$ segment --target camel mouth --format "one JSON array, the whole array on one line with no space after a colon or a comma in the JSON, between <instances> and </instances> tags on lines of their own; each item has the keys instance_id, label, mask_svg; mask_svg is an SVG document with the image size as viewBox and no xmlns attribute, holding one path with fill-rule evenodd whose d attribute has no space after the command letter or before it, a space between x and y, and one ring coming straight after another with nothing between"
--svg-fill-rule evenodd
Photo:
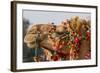
<instances>
[{"instance_id":1,"label":"camel mouth","mask_svg":"<svg viewBox=\"0 0 100 73\"><path fill-rule=\"evenodd\" d=\"M24 42L27 43L34 43L36 39L36 35L34 34L29 34L24 37Z\"/></svg>"}]
</instances>

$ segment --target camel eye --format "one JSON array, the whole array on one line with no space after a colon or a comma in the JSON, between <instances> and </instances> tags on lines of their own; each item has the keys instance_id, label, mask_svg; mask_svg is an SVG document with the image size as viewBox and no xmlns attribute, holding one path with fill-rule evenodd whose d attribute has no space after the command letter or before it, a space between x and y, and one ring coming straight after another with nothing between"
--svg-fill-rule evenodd
<instances>
[{"instance_id":1,"label":"camel eye","mask_svg":"<svg viewBox=\"0 0 100 73\"><path fill-rule=\"evenodd\" d=\"M54 22L50 23L53 24L54 24Z\"/></svg>"},{"instance_id":2,"label":"camel eye","mask_svg":"<svg viewBox=\"0 0 100 73\"><path fill-rule=\"evenodd\" d=\"M66 25L65 21L63 24Z\"/></svg>"}]
</instances>

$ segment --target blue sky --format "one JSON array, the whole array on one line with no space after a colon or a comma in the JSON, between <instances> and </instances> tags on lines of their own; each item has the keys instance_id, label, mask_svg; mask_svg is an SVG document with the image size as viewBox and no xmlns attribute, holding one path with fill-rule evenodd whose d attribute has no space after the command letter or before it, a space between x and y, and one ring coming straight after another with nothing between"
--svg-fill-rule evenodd
<instances>
[{"instance_id":1,"label":"blue sky","mask_svg":"<svg viewBox=\"0 0 100 73\"><path fill-rule=\"evenodd\" d=\"M62 20L67 19L69 19L74 16L79 16L81 18L89 20L91 19L91 14L89 13L77 12L79 13L73 12L64 12L56 11L58 12L52 11L43 11L29 10L23 10L23 16L26 20L27 18L31 24L35 23L33 24L46 23L50 23L48 22L52 23L53 22L55 24L59 24Z\"/></svg>"}]
</instances>

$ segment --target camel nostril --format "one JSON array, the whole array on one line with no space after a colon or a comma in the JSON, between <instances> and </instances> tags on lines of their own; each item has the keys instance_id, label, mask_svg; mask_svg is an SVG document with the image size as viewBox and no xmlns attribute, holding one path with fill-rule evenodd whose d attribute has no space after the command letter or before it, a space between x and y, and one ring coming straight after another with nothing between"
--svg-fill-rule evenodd
<instances>
[{"instance_id":1,"label":"camel nostril","mask_svg":"<svg viewBox=\"0 0 100 73\"><path fill-rule=\"evenodd\" d=\"M24 42L26 43L30 43L35 41L36 37L36 35L34 34L26 34L26 36L24 38Z\"/></svg>"}]
</instances>

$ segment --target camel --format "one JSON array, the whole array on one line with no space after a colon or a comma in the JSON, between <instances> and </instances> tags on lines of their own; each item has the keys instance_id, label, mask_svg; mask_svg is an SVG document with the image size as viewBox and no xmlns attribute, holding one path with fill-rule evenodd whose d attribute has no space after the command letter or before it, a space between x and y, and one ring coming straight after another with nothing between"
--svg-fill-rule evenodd
<instances>
[{"instance_id":1,"label":"camel","mask_svg":"<svg viewBox=\"0 0 100 73\"><path fill-rule=\"evenodd\" d=\"M29 48L35 49L37 47L36 43L37 37L38 39L39 46L41 46L44 51L44 54L46 58L46 60L51 61L52 61L51 57L52 55L52 51L55 51L59 53L55 48L54 50L54 45L63 44L61 45L59 46L61 47L63 45L64 41L60 41L65 38L69 36L64 34L66 34L66 32L70 32L69 35L71 36L79 36L79 34L77 35L76 34L80 32L85 32L90 31L90 25L89 21L83 20L85 19L80 19L79 17L75 16L74 18L73 16L71 20L66 20L62 21L59 25L55 25L51 23L43 24L33 24L28 27L26 34L24 38L24 43L26 43ZM68 49L64 49L65 54L66 53L69 53L70 56L65 58L67 59L65 60L73 60L78 59L76 60L85 59L85 57L84 57L87 52L91 50L90 44L91 42L89 38L89 40L83 39L85 40L81 40L80 45L80 49L78 49L77 56L73 56L72 53L74 54L75 50L76 52L75 48L73 51L73 48ZM38 58L33 58L35 61L39 61L40 59L39 57L39 60L36 59ZM71 45L73 44L69 41L68 40L69 45ZM75 32L75 34L71 34L74 32ZM70 40L72 40L71 38Z\"/></svg>"}]
</instances>

